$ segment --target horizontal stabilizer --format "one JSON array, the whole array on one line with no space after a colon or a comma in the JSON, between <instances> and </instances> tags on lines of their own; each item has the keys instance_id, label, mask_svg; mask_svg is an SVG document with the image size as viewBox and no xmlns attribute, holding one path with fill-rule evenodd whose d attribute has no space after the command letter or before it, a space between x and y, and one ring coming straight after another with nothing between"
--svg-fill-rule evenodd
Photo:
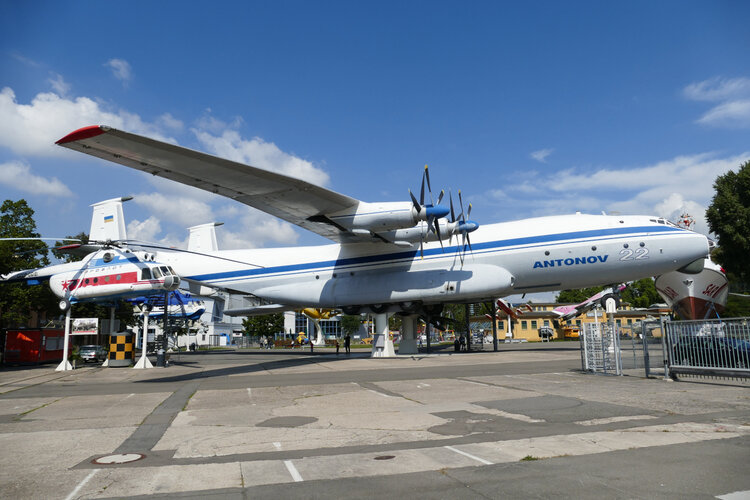
<instances>
[{"instance_id":1,"label":"horizontal stabilizer","mask_svg":"<svg viewBox=\"0 0 750 500\"><path fill-rule=\"evenodd\" d=\"M243 308L225 309L224 314L228 316L238 317L239 316L256 316L277 313L295 309L295 307L293 306L282 304L268 304L264 305Z\"/></svg>"}]
</instances>

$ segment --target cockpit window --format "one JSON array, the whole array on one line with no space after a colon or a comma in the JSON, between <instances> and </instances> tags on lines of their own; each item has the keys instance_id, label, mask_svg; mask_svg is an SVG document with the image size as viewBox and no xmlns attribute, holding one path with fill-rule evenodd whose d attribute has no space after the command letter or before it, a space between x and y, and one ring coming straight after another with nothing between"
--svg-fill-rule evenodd
<instances>
[{"instance_id":1,"label":"cockpit window","mask_svg":"<svg viewBox=\"0 0 750 500\"><path fill-rule=\"evenodd\" d=\"M171 266L167 266L167 267L172 275L177 275Z\"/></svg>"},{"instance_id":2,"label":"cockpit window","mask_svg":"<svg viewBox=\"0 0 750 500\"><path fill-rule=\"evenodd\" d=\"M166 266L160 266L159 268L165 276L169 276L171 274L169 268Z\"/></svg>"},{"instance_id":3,"label":"cockpit window","mask_svg":"<svg viewBox=\"0 0 750 500\"><path fill-rule=\"evenodd\" d=\"M162 273L160 271L158 267L154 267L153 269L152 267L153 277L157 279L162 277Z\"/></svg>"},{"instance_id":4,"label":"cockpit window","mask_svg":"<svg viewBox=\"0 0 750 500\"><path fill-rule=\"evenodd\" d=\"M144 268L142 269L141 278L143 280L148 280L152 279L151 272L149 268Z\"/></svg>"}]
</instances>

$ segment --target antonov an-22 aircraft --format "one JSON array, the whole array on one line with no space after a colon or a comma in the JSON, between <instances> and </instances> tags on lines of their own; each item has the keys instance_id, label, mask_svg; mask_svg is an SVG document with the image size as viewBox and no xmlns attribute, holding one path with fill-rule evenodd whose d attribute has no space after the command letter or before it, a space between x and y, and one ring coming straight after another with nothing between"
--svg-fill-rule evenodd
<instances>
[{"instance_id":1,"label":"antonov an-22 aircraft","mask_svg":"<svg viewBox=\"0 0 750 500\"><path fill-rule=\"evenodd\" d=\"M616 284L677 270L699 272L712 243L706 236L678 227L659 217L640 216L574 215L543 217L480 226L468 220L461 203L459 216L447 208L425 202L424 174L420 201L413 194L408 202L366 203L304 181L104 126L90 126L75 131L56 142L62 146L219 194L261 210L330 239L332 244L318 246L196 252L159 249L154 260L170 266L182 279L254 295L270 303L265 310L303 307L340 308L350 315L359 311L436 314L443 303L476 302L515 294Z\"/></svg>"}]
</instances>

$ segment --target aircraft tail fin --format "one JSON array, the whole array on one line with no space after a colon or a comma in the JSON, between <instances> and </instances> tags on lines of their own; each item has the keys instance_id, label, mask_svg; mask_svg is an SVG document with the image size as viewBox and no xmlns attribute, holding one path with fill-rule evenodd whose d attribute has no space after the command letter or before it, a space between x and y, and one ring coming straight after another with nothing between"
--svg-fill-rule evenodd
<instances>
[{"instance_id":1,"label":"aircraft tail fin","mask_svg":"<svg viewBox=\"0 0 750 500\"><path fill-rule=\"evenodd\" d=\"M218 226L224 224L220 222L211 222L213 223L204 224L188 228L189 232L188 249L190 251L203 253L210 252L218 251L218 246L215 229Z\"/></svg>"},{"instance_id":2,"label":"aircraft tail fin","mask_svg":"<svg viewBox=\"0 0 750 500\"><path fill-rule=\"evenodd\" d=\"M92 205L93 209L92 221L89 236L90 241L105 241L109 240L113 241L126 240L127 238L122 203L133 198L131 197L122 197L103 201Z\"/></svg>"}]
</instances>

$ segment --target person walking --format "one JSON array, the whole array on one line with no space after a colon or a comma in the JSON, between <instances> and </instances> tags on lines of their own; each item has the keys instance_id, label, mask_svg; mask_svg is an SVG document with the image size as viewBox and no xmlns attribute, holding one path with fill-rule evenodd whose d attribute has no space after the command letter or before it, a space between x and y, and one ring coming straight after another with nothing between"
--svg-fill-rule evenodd
<instances>
[{"instance_id":1,"label":"person walking","mask_svg":"<svg viewBox=\"0 0 750 500\"><path fill-rule=\"evenodd\" d=\"M335 339L335 344L336 354L338 357L339 353L340 345L339 340L338 338Z\"/></svg>"},{"instance_id":2,"label":"person walking","mask_svg":"<svg viewBox=\"0 0 750 500\"><path fill-rule=\"evenodd\" d=\"M311 338L308 340L310 348L310 352L312 355L314 348L314 344Z\"/></svg>"},{"instance_id":3,"label":"person walking","mask_svg":"<svg viewBox=\"0 0 750 500\"><path fill-rule=\"evenodd\" d=\"M351 338L349 334L347 333L344 340L345 350L346 354L350 354L350 350Z\"/></svg>"}]
</instances>

